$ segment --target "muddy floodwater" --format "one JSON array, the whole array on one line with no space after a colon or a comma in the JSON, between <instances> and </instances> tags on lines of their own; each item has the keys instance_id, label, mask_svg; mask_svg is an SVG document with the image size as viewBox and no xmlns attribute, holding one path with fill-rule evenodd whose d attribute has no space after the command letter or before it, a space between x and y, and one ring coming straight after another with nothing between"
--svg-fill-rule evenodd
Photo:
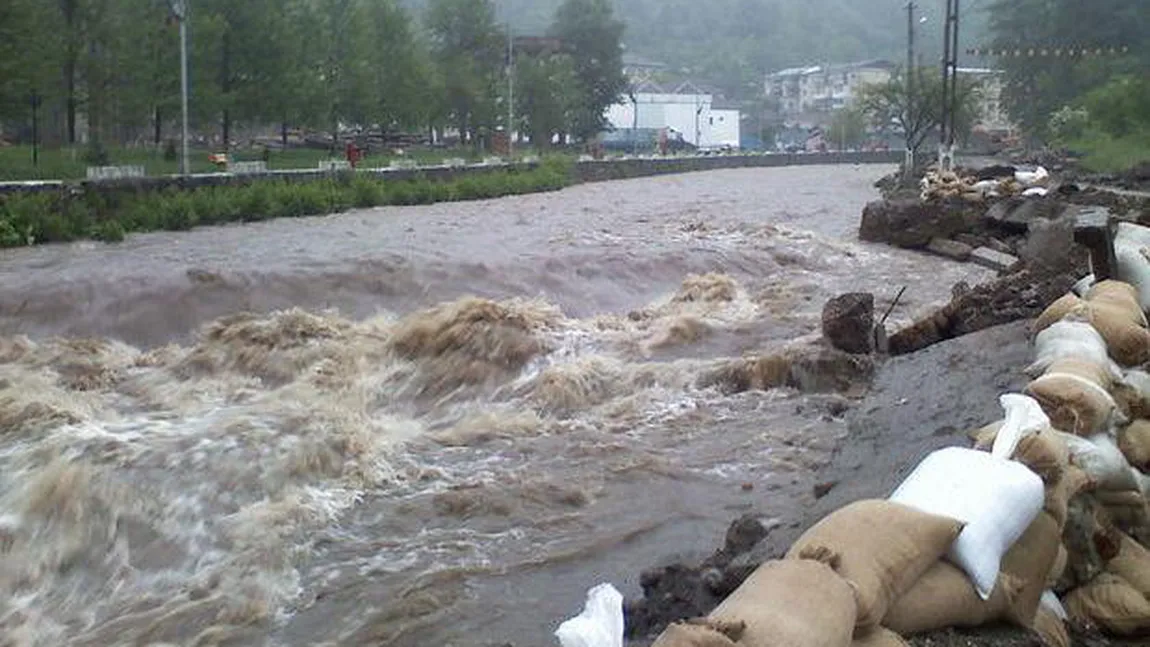
<instances>
[{"instance_id":1,"label":"muddy floodwater","mask_svg":"<svg viewBox=\"0 0 1150 647\"><path fill-rule=\"evenodd\" d=\"M470 203L363 210L333 216L134 236L119 245L86 243L2 252L0 268L0 646L207 645L549 645L557 623L580 610L587 587L606 580L635 595L640 570L662 561L710 552L732 518L752 510L767 517L812 504L814 474L845 435L845 395L725 388L708 377L744 357L763 357L816 340L823 303L843 291L873 291L881 313L902 286L908 287L889 324L904 322L949 298L953 284L985 281L986 270L856 241L858 217L887 166L841 166L731 170L578 186L560 192Z\"/></svg>"}]
</instances>

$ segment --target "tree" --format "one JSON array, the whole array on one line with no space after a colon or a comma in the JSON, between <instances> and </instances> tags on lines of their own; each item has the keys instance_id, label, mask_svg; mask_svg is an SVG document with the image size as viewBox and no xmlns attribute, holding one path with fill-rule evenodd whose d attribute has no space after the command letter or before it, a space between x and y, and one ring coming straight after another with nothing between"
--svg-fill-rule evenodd
<instances>
[{"instance_id":1,"label":"tree","mask_svg":"<svg viewBox=\"0 0 1150 647\"><path fill-rule=\"evenodd\" d=\"M854 105L834 112L827 134L827 140L833 145L843 149L858 147L866 139L867 129L867 119L865 113Z\"/></svg>"},{"instance_id":2,"label":"tree","mask_svg":"<svg viewBox=\"0 0 1150 647\"><path fill-rule=\"evenodd\" d=\"M905 137L908 147L917 153L929 137L937 132L940 125L943 90L941 76L936 68L918 68L910 72L915 75L913 96L908 96L905 79L899 75L885 83L864 87L857 100L859 110L869 118L874 126L882 130L888 130L893 126ZM957 84L956 115L956 130L961 140L970 131L976 119L978 88L973 82L960 78Z\"/></svg>"},{"instance_id":3,"label":"tree","mask_svg":"<svg viewBox=\"0 0 1150 647\"><path fill-rule=\"evenodd\" d=\"M1006 72L1005 102L1013 118L1029 133L1039 136L1047 135L1050 115L1112 78L1122 75L1143 75L1150 64L1150 51L1145 34L1150 32L1150 4L1142 0L1093 0L1087 3L1076 0L998 0L988 8L993 46L1007 51L1051 48L1071 45L1090 48L1130 47L1127 56L1007 56L997 62Z\"/></svg>"},{"instance_id":4,"label":"tree","mask_svg":"<svg viewBox=\"0 0 1150 647\"><path fill-rule=\"evenodd\" d=\"M557 53L537 57L521 56L516 64L517 82L517 111L523 118L522 128L537 148L544 149L548 148L553 137L568 130L575 99L573 92L577 82L572 59L567 54Z\"/></svg>"},{"instance_id":5,"label":"tree","mask_svg":"<svg viewBox=\"0 0 1150 647\"><path fill-rule=\"evenodd\" d=\"M445 104L459 131L461 139L477 141L480 129L494 126L496 86L503 54L502 42L495 20L495 8L490 0L431 0L427 15L432 51L443 84Z\"/></svg>"},{"instance_id":6,"label":"tree","mask_svg":"<svg viewBox=\"0 0 1150 647\"><path fill-rule=\"evenodd\" d=\"M618 102L628 86L622 67L622 39L625 27L623 23L614 17L611 5L607 0L565 0L558 10L551 31L552 35L560 39L571 56L575 81L576 98L572 112L571 126L573 135L585 141L596 136L607 127L606 112L608 107Z\"/></svg>"},{"instance_id":7,"label":"tree","mask_svg":"<svg viewBox=\"0 0 1150 647\"><path fill-rule=\"evenodd\" d=\"M427 82L428 71L425 51L415 37L409 15L393 0L371 0L366 8L365 17L369 26L370 40L365 49L373 76L370 88L371 104L368 108L368 115L385 131L404 126L423 125L429 113L421 93Z\"/></svg>"}]
</instances>

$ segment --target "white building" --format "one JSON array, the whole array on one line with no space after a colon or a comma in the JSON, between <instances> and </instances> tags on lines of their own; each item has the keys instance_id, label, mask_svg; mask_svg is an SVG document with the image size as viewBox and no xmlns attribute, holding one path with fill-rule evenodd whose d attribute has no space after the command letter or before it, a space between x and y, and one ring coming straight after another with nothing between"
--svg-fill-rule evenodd
<instances>
[{"instance_id":1,"label":"white building","mask_svg":"<svg viewBox=\"0 0 1150 647\"><path fill-rule=\"evenodd\" d=\"M641 83L631 96L625 97L622 102L610 107L606 116L614 130L623 131L635 128L642 129L670 129L681 136L684 141L703 149L740 146L740 114L738 110L725 106L716 106L713 94L703 92L692 84L685 83L671 91L667 91L651 83Z\"/></svg>"},{"instance_id":2,"label":"white building","mask_svg":"<svg viewBox=\"0 0 1150 647\"><path fill-rule=\"evenodd\" d=\"M848 106L860 89L868 85L885 83L892 78L895 64L884 60L873 60L863 62L833 65L820 65L786 69L768 75L765 84L766 95L777 100L783 116L793 116L808 113L828 113Z\"/></svg>"}]
</instances>

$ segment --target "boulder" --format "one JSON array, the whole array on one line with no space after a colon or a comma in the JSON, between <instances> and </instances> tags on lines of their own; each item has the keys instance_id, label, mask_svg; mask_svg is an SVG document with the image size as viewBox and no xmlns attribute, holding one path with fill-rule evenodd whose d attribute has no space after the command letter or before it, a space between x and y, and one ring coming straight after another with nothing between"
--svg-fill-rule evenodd
<instances>
[{"instance_id":1,"label":"boulder","mask_svg":"<svg viewBox=\"0 0 1150 647\"><path fill-rule=\"evenodd\" d=\"M955 240L940 238L933 238L928 245L927 250L938 255L962 262L968 260L973 250L972 246Z\"/></svg>"},{"instance_id":2,"label":"boulder","mask_svg":"<svg viewBox=\"0 0 1150 647\"><path fill-rule=\"evenodd\" d=\"M1060 217L1065 206L1060 200L1053 198L1023 198L1015 197L995 203L986 213L984 218L996 227L1012 233L1022 234L1028 231L1030 223L1039 219L1048 219Z\"/></svg>"},{"instance_id":3,"label":"boulder","mask_svg":"<svg viewBox=\"0 0 1150 647\"><path fill-rule=\"evenodd\" d=\"M1001 253L1013 255L1015 251L1011 244L996 238L988 238L985 245L976 245L975 248L982 246L984 246Z\"/></svg>"},{"instance_id":4,"label":"boulder","mask_svg":"<svg viewBox=\"0 0 1150 647\"><path fill-rule=\"evenodd\" d=\"M933 237L949 238L959 233L972 231L978 228L979 213L974 205L960 199L924 202L916 198L906 198L870 202L864 209L859 231L860 240L874 242L882 242L909 249L924 249Z\"/></svg>"},{"instance_id":5,"label":"boulder","mask_svg":"<svg viewBox=\"0 0 1150 647\"><path fill-rule=\"evenodd\" d=\"M982 247L973 251L970 256L971 262L1000 272L1009 272L1016 268L1021 261L1018 257L1000 252L986 247Z\"/></svg>"},{"instance_id":6,"label":"boulder","mask_svg":"<svg viewBox=\"0 0 1150 647\"><path fill-rule=\"evenodd\" d=\"M874 295L867 293L848 293L831 299L824 307L822 315L822 331L824 336L833 347L849 353L863 354L873 351L874 309Z\"/></svg>"}]
</instances>

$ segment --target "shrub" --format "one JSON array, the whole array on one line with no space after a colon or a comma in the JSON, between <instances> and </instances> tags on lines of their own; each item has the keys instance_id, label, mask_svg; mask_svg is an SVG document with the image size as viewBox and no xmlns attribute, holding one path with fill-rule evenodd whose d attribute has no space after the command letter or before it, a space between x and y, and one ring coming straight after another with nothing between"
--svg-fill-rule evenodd
<instances>
[{"instance_id":1,"label":"shrub","mask_svg":"<svg viewBox=\"0 0 1150 647\"><path fill-rule=\"evenodd\" d=\"M105 242L120 242L124 240L125 236L125 232L123 227L119 221L113 220L107 220L98 224L92 232L92 238Z\"/></svg>"}]
</instances>

